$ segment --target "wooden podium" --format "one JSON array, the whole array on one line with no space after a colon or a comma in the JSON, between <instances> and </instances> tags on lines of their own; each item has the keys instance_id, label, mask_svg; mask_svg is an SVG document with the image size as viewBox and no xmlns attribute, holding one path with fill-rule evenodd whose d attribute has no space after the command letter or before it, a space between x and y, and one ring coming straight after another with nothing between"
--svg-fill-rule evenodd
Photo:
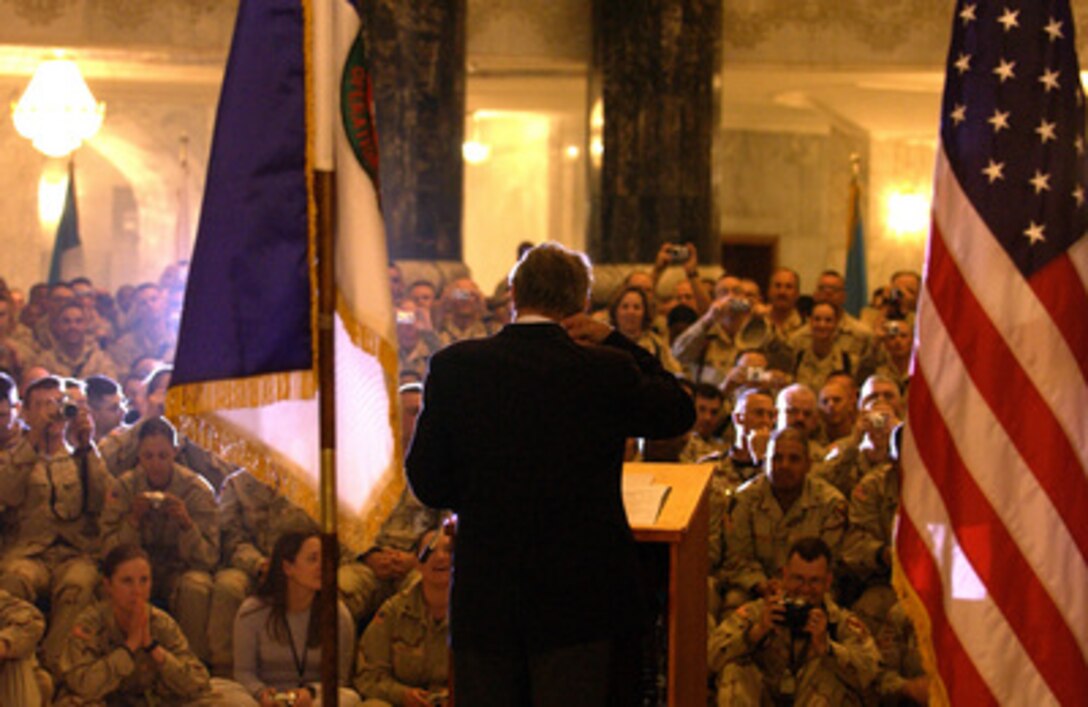
<instances>
[{"instance_id":1,"label":"wooden podium","mask_svg":"<svg viewBox=\"0 0 1088 707\"><path fill-rule=\"evenodd\" d=\"M662 662L664 667L666 704L672 706L706 705L707 699L707 591L708 561L708 484L714 464L683 464L629 463L624 466L624 474L651 474L655 483L672 487L657 518L653 525L632 525L634 536L645 556L652 559L649 582L658 587L665 600L663 610L663 627L667 642Z\"/></svg>"}]
</instances>

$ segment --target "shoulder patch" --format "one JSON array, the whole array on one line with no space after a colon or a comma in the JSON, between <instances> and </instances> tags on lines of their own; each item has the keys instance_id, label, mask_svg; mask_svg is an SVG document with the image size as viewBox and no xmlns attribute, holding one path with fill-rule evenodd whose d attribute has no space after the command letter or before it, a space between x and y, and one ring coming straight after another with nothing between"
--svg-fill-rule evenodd
<instances>
[{"instance_id":1,"label":"shoulder patch","mask_svg":"<svg viewBox=\"0 0 1088 707\"><path fill-rule=\"evenodd\" d=\"M88 641L94 637L87 628L79 624L75 624L72 629L72 636L79 640Z\"/></svg>"}]
</instances>

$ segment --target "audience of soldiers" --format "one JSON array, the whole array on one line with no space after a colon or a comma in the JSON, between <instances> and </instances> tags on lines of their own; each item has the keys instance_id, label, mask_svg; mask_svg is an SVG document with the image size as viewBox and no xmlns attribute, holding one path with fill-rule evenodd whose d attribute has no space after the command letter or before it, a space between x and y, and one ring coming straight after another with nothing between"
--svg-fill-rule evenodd
<instances>
[{"instance_id":1,"label":"audience of soldiers","mask_svg":"<svg viewBox=\"0 0 1088 707\"><path fill-rule=\"evenodd\" d=\"M0 289L0 704L50 705L147 704L316 704L321 649L310 614L320 590L317 523L277 487L182 436L163 416L185 273L174 268L160 282L124 288L111 298L86 279L34 288L21 308L19 294ZM765 299L756 281L727 274L713 281L700 278L694 246L665 243L650 271L632 271L599 316L655 354L666 368L690 383L697 423L666 457L685 462L711 462L708 656L718 705L817 699L829 704L926 703L928 686L910 626L889 585L892 525L898 502L898 460L892 432L904 417L919 276L903 271L892 277L893 302L854 318L843 310L846 280L834 270L820 273L807 317L798 307L802 278L788 267L772 272ZM452 550L440 510L423 507L407 487L366 552L344 551L339 569L342 704L439 705L447 692L447 602ZM405 284L399 268L390 265L401 370L402 449L407 449L426 380L428 358L442 346L496 332L509 318L509 292L501 287L488 299L471 279ZM670 267L684 274L667 293L659 286ZM798 606L809 607L802 621L792 616Z\"/></svg>"}]
</instances>

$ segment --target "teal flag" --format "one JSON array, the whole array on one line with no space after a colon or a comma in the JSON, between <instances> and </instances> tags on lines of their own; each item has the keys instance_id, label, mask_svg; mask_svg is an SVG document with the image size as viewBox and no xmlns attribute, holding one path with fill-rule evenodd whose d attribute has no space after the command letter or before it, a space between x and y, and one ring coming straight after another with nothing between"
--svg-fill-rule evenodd
<instances>
[{"instance_id":1,"label":"teal flag","mask_svg":"<svg viewBox=\"0 0 1088 707\"><path fill-rule=\"evenodd\" d=\"M849 227L848 232L847 260L845 270L846 292L845 310L856 318L868 303L868 292L863 227L860 205L860 188L855 177L851 182Z\"/></svg>"},{"instance_id":2,"label":"teal flag","mask_svg":"<svg viewBox=\"0 0 1088 707\"><path fill-rule=\"evenodd\" d=\"M67 189L63 211L57 228L48 277L48 284L54 284L65 280L64 261L71 258L81 246L79 231L73 166L69 164ZM68 277L74 274L68 271Z\"/></svg>"}]
</instances>

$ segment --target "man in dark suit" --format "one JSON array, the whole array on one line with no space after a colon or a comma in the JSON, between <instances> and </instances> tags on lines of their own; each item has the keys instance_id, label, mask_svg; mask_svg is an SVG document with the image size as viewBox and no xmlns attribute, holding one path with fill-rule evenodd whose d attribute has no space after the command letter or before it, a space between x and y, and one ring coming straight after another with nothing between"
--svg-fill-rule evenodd
<instances>
[{"instance_id":1,"label":"man in dark suit","mask_svg":"<svg viewBox=\"0 0 1088 707\"><path fill-rule=\"evenodd\" d=\"M625 516L620 489L625 438L631 437L668 438L690 429L695 418L690 397L650 354L584 313L590 284L589 261L581 254L550 242L529 250L510 277L517 319L491 338L457 343L433 355L423 407L405 466L416 497L432 507L453 509L458 515L451 608L451 640L454 657L456 701L474 707L493 705L602 705L608 702L609 678L621 656L636 642L644 617L635 544Z\"/></svg>"}]
</instances>

